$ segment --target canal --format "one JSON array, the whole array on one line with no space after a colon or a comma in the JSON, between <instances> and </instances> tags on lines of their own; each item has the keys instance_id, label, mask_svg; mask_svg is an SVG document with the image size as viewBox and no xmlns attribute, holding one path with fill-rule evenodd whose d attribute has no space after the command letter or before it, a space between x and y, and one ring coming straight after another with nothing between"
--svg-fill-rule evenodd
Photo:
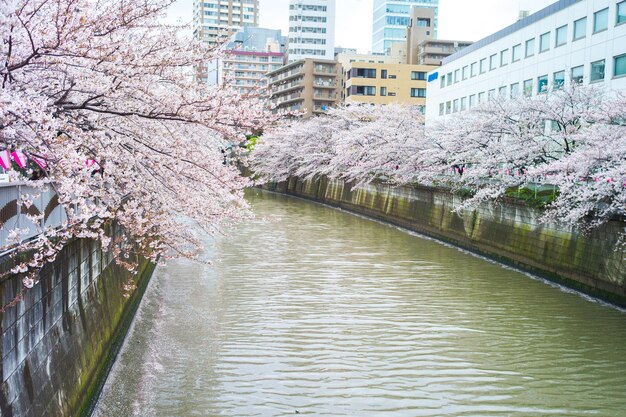
<instances>
[{"instance_id":1,"label":"canal","mask_svg":"<svg viewBox=\"0 0 626 417\"><path fill-rule=\"evenodd\" d=\"M383 224L298 199L253 190L247 195L257 217L228 230L228 234L207 240L203 258L214 261L212 266L186 261L172 261L156 271L130 333L97 405L95 416L188 416L269 417L294 415L367 417L372 416L626 416L626 314L617 310L449 246Z\"/></svg>"}]
</instances>

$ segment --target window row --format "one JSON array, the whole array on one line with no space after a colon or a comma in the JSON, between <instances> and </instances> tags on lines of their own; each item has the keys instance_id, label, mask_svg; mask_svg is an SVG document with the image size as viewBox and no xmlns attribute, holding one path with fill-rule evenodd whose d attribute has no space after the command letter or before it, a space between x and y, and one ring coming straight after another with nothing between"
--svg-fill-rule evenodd
<instances>
[{"instance_id":1,"label":"window row","mask_svg":"<svg viewBox=\"0 0 626 417\"><path fill-rule=\"evenodd\" d=\"M347 91L347 96L376 96L377 87L373 86L351 86ZM426 98L426 88L410 88L410 97L415 98ZM379 96L396 96L396 92L388 92L386 87L379 87Z\"/></svg>"},{"instance_id":2,"label":"window row","mask_svg":"<svg viewBox=\"0 0 626 417\"><path fill-rule=\"evenodd\" d=\"M497 89L491 89L486 92L482 92L439 104L439 115L449 114L470 109L476 105L484 102L486 98L491 99L497 96L508 98L515 98L522 94L529 97L534 94L542 94L547 92L550 87L554 90L562 89L565 83L566 77L566 70L561 70L550 74L545 74L533 79L524 80L521 85L517 82L508 85L501 86ZM592 83L605 80L605 59L596 61L590 63L589 81ZM613 58L613 77L619 77L626 76L626 54L624 54ZM584 65L571 68L569 75L571 82L579 84L583 83L584 75Z\"/></svg>"},{"instance_id":3,"label":"window row","mask_svg":"<svg viewBox=\"0 0 626 417\"><path fill-rule=\"evenodd\" d=\"M368 68L352 68L347 74L347 79L354 78L362 78L377 79L377 70ZM411 71L411 80L426 81L427 77L427 72L423 71ZM382 69L380 72L380 79L395 79L398 77L393 74L388 74L388 70Z\"/></svg>"},{"instance_id":4,"label":"window row","mask_svg":"<svg viewBox=\"0 0 626 417\"><path fill-rule=\"evenodd\" d=\"M505 49L470 64L441 76L440 81L440 89L476 76L506 66L510 63L518 62L523 58L533 57L537 51L536 38L531 38L510 48ZM572 42L587 37L587 16L572 22L572 34L568 35L569 24L567 24L540 35L538 41L538 54L566 44L571 35ZM593 34L607 30L609 23L609 8L608 7L594 13L592 22ZM626 0L616 4L615 26L626 23Z\"/></svg>"}]
</instances>

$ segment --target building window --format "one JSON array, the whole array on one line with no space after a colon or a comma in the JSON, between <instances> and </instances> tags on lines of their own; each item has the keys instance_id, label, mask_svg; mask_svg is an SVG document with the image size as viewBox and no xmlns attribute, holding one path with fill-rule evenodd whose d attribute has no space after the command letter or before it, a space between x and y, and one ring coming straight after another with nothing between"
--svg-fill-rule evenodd
<instances>
[{"instance_id":1,"label":"building window","mask_svg":"<svg viewBox=\"0 0 626 417\"><path fill-rule=\"evenodd\" d=\"M512 61L510 62L515 62L520 60L521 58L521 44L516 44L518 45L513 46L512 51Z\"/></svg>"},{"instance_id":2,"label":"building window","mask_svg":"<svg viewBox=\"0 0 626 417\"><path fill-rule=\"evenodd\" d=\"M573 38L573 42L586 36L586 28L587 18L585 17L574 22Z\"/></svg>"},{"instance_id":3,"label":"building window","mask_svg":"<svg viewBox=\"0 0 626 417\"><path fill-rule=\"evenodd\" d=\"M387 87L380 87L380 95L383 96L387 96Z\"/></svg>"},{"instance_id":4,"label":"building window","mask_svg":"<svg viewBox=\"0 0 626 417\"><path fill-rule=\"evenodd\" d=\"M555 47L557 47L566 44L567 40L567 24L556 29L555 34Z\"/></svg>"},{"instance_id":5,"label":"building window","mask_svg":"<svg viewBox=\"0 0 626 417\"><path fill-rule=\"evenodd\" d=\"M507 87L505 86L501 86L498 91L498 94L501 96L499 97L505 98L506 96Z\"/></svg>"},{"instance_id":6,"label":"building window","mask_svg":"<svg viewBox=\"0 0 626 417\"><path fill-rule=\"evenodd\" d=\"M605 74L605 60L600 60L591 63L590 83L591 82L601 81L604 80Z\"/></svg>"},{"instance_id":7,"label":"building window","mask_svg":"<svg viewBox=\"0 0 626 417\"><path fill-rule=\"evenodd\" d=\"M467 104L467 99L466 97L462 97L460 100L460 110L465 112Z\"/></svg>"},{"instance_id":8,"label":"building window","mask_svg":"<svg viewBox=\"0 0 626 417\"><path fill-rule=\"evenodd\" d=\"M477 75L476 70L477 66L477 62L475 62L470 65L470 77L475 77Z\"/></svg>"},{"instance_id":9,"label":"building window","mask_svg":"<svg viewBox=\"0 0 626 417\"><path fill-rule=\"evenodd\" d=\"M626 1L622 1L616 5L616 25L623 24L621 23L626 23Z\"/></svg>"},{"instance_id":10,"label":"building window","mask_svg":"<svg viewBox=\"0 0 626 417\"><path fill-rule=\"evenodd\" d=\"M509 50L508 49L504 49L506 50L501 51L500 56L500 66L504 66L508 64L508 54Z\"/></svg>"},{"instance_id":11,"label":"building window","mask_svg":"<svg viewBox=\"0 0 626 417\"><path fill-rule=\"evenodd\" d=\"M376 94L376 87L372 86L353 86L351 87L352 91L352 95L356 95L375 96Z\"/></svg>"},{"instance_id":12,"label":"building window","mask_svg":"<svg viewBox=\"0 0 626 417\"><path fill-rule=\"evenodd\" d=\"M583 81L584 70L584 66L580 66L572 68L571 73L571 77L572 83L581 84Z\"/></svg>"},{"instance_id":13,"label":"building window","mask_svg":"<svg viewBox=\"0 0 626 417\"><path fill-rule=\"evenodd\" d=\"M475 105L476 96L474 95L470 95L469 98L469 109L472 109Z\"/></svg>"},{"instance_id":14,"label":"building window","mask_svg":"<svg viewBox=\"0 0 626 417\"><path fill-rule=\"evenodd\" d=\"M440 88L444 88L445 86L445 75L442 75L441 79L440 80Z\"/></svg>"},{"instance_id":15,"label":"building window","mask_svg":"<svg viewBox=\"0 0 626 417\"><path fill-rule=\"evenodd\" d=\"M446 104L446 114L450 114L451 112L451 110L452 106L451 101L447 101Z\"/></svg>"},{"instance_id":16,"label":"building window","mask_svg":"<svg viewBox=\"0 0 626 417\"><path fill-rule=\"evenodd\" d=\"M453 108L452 112L455 113L459 111L459 101L460 100L457 99L453 100Z\"/></svg>"},{"instance_id":17,"label":"building window","mask_svg":"<svg viewBox=\"0 0 626 417\"><path fill-rule=\"evenodd\" d=\"M549 32L542 34L540 37L540 49L539 53L544 52L550 49L550 32Z\"/></svg>"},{"instance_id":18,"label":"building window","mask_svg":"<svg viewBox=\"0 0 626 417\"><path fill-rule=\"evenodd\" d=\"M493 100L495 98L495 94L496 90L494 89L490 89L492 90L488 90L488 98L489 100Z\"/></svg>"},{"instance_id":19,"label":"building window","mask_svg":"<svg viewBox=\"0 0 626 417\"><path fill-rule=\"evenodd\" d=\"M383 69L382 71L381 69L381 78L383 79L387 79L388 71Z\"/></svg>"},{"instance_id":20,"label":"building window","mask_svg":"<svg viewBox=\"0 0 626 417\"><path fill-rule=\"evenodd\" d=\"M485 58L480 60L480 74L482 74L486 72L486 67L487 59Z\"/></svg>"},{"instance_id":21,"label":"building window","mask_svg":"<svg viewBox=\"0 0 626 417\"><path fill-rule=\"evenodd\" d=\"M458 69L454 71L454 83L458 83L459 82L459 78L460 70L459 71Z\"/></svg>"},{"instance_id":22,"label":"building window","mask_svg":"<svg viewBox=\"0 0 626 417\"><path fill-rule=\"evenodd\" d=\"M479 104L484 102L484 97L485 93L484 92L480 92L478 95L478 102Z\"/></svg>"},{"instance_id":23,"label":"building window","mask_svg":"<svg viewBox=\"0 0 626 417\"><path fill-rule=\"evenodd\" d=\"M563 88L565 80L565 71L558 71L553 74L553 89L555 90L559 90Z\"/></svg>"},{"instance_id":24,"label":"building window","mask_svg":"<svg viewBox=\"0 0 626 417\"><path fill-rule=\"evenodd\" d=\"M533 38L528 40L527 40L525 44L525 57L527 58L533 56L535 52L535 39Z\"/></svg>"},{"instance_id":25,"label":"building window","mask_svg":"<svg viewBox=\"0 0 626 417\"><path fill-rule=\"evenodd\" d=\"M452 85L453 77L452 79L452 74L451 72L447 74L447 86L448 86Z\"/></svg>"},{"instance_id":26,"label":"building window","mask_svg":"<svg viewBox=\"0 0 626 417\"><path fill-rule=\"evenodd\" d=\"M600 32L606 30L608 27L608 14L609 10L610 9L606 8L604 9L599 11L595 13L594 14L594 33Z\"/></svg>"},{"instance_id":27,"label":"building window","mask_svg":"<svg viewBox=\"0 0 626 417\"><path fill-rule=\"evenodd\" d=\"M625 54L618 56L614 57L614 77L618 77L626 75L626 54Z\"/></svg>"},{"instance_id":28,"label":"building window","mask_svg":"<svg viewBox=\"0 0 626 417\"><path fill-rule=\"evenodd\" d=\"M513 99L518 97L519 95L519 83L514 83L510 85L510 97Z\"/></svg>"},{"instance_id":29,"label":"building window","mask_svg":"<svg viewBox=\"0 0 626 417\"><path fill-rule=\"evenodd\" d=\"M496 63L497 58L497 54L492 54L489 59L490 61L489 65L489 69L492 70L496 69L497 61Z\"/></svg>"},{"instance_id":30,"label":"building window","mask_svg":"<svg viewBox=\"0 0 626 417\"><path fill-rule=\"evenodd\" d=\"M424 88L411 88L411 97L421 98L425 98L426 96L426 89Z\"/></svg>"},{"instance_id":31,"label":"building window","mask_svg":"<svg viewBox=\"0 0 626 417\"><path fill-rule=\"evenodd\" d=\"M351 71L351 75L352 77L361 78L376 78L376 69L358 68L353 68Z\"/></svg>"},{"instance_id":32,"label":"building window","mask_svg":"<svg viewBox=\"0 0 626 417\"><path fill-rule=\"evenodd\" d=\"M462 69L462 80L466 80L467 78L468 66L464 66Z\"/></svg>"},{"instance_id":33,"label":"building window","mask_svg":"<svg viewBox=\"0 0 626 417\"><path fill-rule=\"evenodd\" d=\"M411 74L411 80L426 80L426 72L416 71L412 71Z\"/></svg>"},{"instance_id":34,"label":"building window","mask_svg":"<svg viewBox=\"0 0 626 417\"><path fill-rule=\"evenodd\" d=\"M538 89L537 90L538 94L545 93L547 92L548 88L548 75L544 75L539 77L538 78L538 86L537 84Z\"/></svg>"},{"instance_id":35,"label":"building window","mask_svg":"<svg viewBox=\"0 0 626 417\"><path fill-rule=\"evenodd\" d=\"M443 116L445 111L445 105L444 103L440 103L439 106L439 116Z\"/></svg>"},{"instance_id":36,"label":"building window","mask_svg":"<svg viewBox=\"0 0 626 417\"><path fill-rule=\"evenodd\" d=\"M523 92L524 96L529 97L532 95L533 85L533 80L531 79L527 80L525 80L523 84Z\"/></svg>"}]
</instances>

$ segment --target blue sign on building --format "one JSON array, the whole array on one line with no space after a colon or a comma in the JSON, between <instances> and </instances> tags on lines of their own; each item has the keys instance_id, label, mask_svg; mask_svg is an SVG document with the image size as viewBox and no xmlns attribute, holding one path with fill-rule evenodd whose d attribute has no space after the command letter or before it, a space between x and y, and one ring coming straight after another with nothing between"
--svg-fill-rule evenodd
<instances>
[{"instance_id":1,"label":"blue sign on building","mask_svg":"<svg viewBox=\"0 0 626 417\"><path fill-rule=\"evenodd\" d=\"M428 76L428 82L431 82L438 79L438 72L434 72Z\"/></svg>"}]
</instances>

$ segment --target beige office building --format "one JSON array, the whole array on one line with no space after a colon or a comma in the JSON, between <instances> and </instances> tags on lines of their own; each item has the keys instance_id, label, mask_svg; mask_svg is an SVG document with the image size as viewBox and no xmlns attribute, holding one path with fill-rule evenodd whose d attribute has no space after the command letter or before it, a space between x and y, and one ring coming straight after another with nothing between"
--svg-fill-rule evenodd
<instances>
[{"instance_id":1,"label":"beige office building","mask_svg":"<svg viewBox=\"0 0 626 417\"><path fill-rule=\"evenodd\" d=\"M423 112L425 110L426 98L427 72L435 70L435 66L401 64L354 62L344 68L344 89L343 94L346 104L357 103L386 104L396 103L420 106Z\"/></svg>"},{"instance_id":2,"label":"beige office building","mask_svg":"<svg viewBox=\"0 0 626 417\"><path fill-rule=\"evenodd\" d=\"M269 79L270 99L276 111L305 111L304 117L309 117L314 114L321 114L327 112L329 108L338 106L341 96L341 68L336 61L306 58L302 60L291 63L267 74Z\"/></svg>"}]
</instances>

